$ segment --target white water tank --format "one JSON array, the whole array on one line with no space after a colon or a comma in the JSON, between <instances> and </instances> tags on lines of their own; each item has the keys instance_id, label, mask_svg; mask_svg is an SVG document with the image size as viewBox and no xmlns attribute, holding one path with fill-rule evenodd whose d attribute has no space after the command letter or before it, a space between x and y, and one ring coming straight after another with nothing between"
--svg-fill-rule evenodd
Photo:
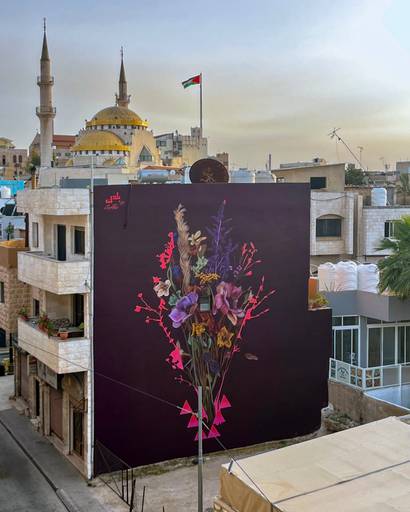
<instances>
[{"instance_id":1,"label":"white water tank","mask_svg":"<svg viewBox=\"0 0 410 512\"><path fill-rule=\"evenodd\" d=\"M371 205L374 206L386 206L387 204L387 190L384 188L380 187L376 187L372 189L371 194Z\"/></svg>"},{"instance_id":2,"label":"white water tank","mask_svg":"<svg viewBox=\"0 0 410 512\"><path fill-rule=\"evenodd\" d=\"M1 186L0 189L0 195L2 199L10 199L11 197L11 188L6 186Z\"/></svg>"},{"instance_id":3,"label":"white water tank","mask_svg":"<svg viewBox=\"0 0 410 512\"><path fill-rule=\"evenodd\" d=\"M364 291L374 293L378 293L379 275L379 270L376 264L361 264L357 266L358 280L358 289Z\"/></svg>"},{"instance_id":4,"label":"white water tank","mask_svg":"<svg viewBox=\"0 0 410 512\"><path fill-rule=\"evenodd\" d=\"M276 177L272 173L267 170L258 170L260 171L256 171L255 178L255 183L275 183L276 181Z\"/></svg>"},{"instance_id":5,"label":"white water tank","mask_svg":"<svg viewBox=\"0 0 410 512\"><path fill-rule=\"evenodd\" d=\"M336 264L335 272L334 291L340 291L357 290L358 284L358 279L357 264L352 261L343 261Z\"/></svg>"},{"instance_id":6,"label":"white water tank","mask_svg":"<svg viewBox=\"0 0 410 512\"><path fill-rule=\"evenodd\" d=\"M245 169L237 169L239 170L234 170L230 172L230 183L255 183L255 172L251 170Z\"/></svg>"},{"instance_id":7,"label":"white water tank","mask_svg":"<svg viewBox=\"0 0 410 512\"><path fill-rule=\"evenodd\" d=\"M335 264L328 262L323 264L319 265L318 269L319 291L334 291L335 273Z\"/></svg>"}]
</instances>

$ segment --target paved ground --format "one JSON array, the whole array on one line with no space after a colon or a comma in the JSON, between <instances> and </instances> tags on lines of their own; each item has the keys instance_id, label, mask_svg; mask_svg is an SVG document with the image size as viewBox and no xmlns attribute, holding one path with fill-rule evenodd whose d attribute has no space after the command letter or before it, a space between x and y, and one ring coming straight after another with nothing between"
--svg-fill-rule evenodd
<instances>
[{"instance_id":1,"label":"paved ground","mask_svg":"<svg viewBox=\"0 0 410 512\"><path fill-rule=\"evenodd\" d=\"M67 512L67 510L63 505L50 485L15 442L0 423L0 510L3 512L38 511L47 512Z\"/></svg>"},{"instance_id":2,"label":"paved ground","mask_svg":"<svg viewBox=\"0 0 410 512\"><path fill-rule=\"evenodd\" d=\"M13 395L14 389L14 376L12 375L0 377L0 411L11 408L11 404L8 398Z\"/></svg>"}]
</instances>

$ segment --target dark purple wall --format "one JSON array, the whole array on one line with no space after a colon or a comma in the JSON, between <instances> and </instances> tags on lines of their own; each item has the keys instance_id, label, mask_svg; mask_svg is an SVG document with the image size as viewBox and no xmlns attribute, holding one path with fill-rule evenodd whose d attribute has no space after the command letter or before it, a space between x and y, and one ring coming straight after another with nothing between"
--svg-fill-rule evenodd
<instances>
[{"instance_id":1,"label":"dark purple wall","mask_svg":"<svg viewBox=\"0 0 410 512\"><path fill-rule=\"evenodd\" d=\"M173 211L180 202L187 208L186 219L192 229L204 229L222 202L226 200L226 214L233 219L232 237L239 242L252 241L258 249L258 255L263 260L255 272L255 279L265 274L266 287L277 290L268 300L269 313L249 323L245 329L243 350L234 357L224 390L233 406L223 412L227 422L220 427L221 441L228 447L236 447L309 433L320 426L320 409L327 404L327 377L331 338L331 314L329 310L307 311L310 217L310 189L306 184L259 184L199 185L99 186L95 190L95 438L128 463L134 466L194 454L196 450L195 430L185 428L190 416L180 416L177 409L147 397L115 382L119 381L181 406L188 397L191 404L195 403L194 393L174 380L176 373L165 360L171 350L158 326L144 323L144 316L134 312L138 291L154 303L156 298L152 288L152 276L161 275L156 255L162 251L169 232L175 230ZM205 451L216 451L219 447L214 440L205 440ZM122 197L107 208L106 199L117 193ZM255 354L258 360L244 358L246 351Z\"/></svg>"}]
</instances>

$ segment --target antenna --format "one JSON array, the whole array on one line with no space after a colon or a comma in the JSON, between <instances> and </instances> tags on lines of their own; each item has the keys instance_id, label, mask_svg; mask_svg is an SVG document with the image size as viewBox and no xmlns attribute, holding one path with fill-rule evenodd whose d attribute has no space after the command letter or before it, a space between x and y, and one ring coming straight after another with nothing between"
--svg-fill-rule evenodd
<instances>
[{"instance_id":1,"label":"antenna","mask_svg":"<svg viewBox=\"0 0 410 512\"><path fill-rule=\"evenodd\" d=\"M44 16L43 21L43 30L45 34L46 32L46 19Z\"/></svg>"},{"instance_id":2,"label":"antenna","mask_svg":"<svg viewBox=\"0 0 410 512\"><path fill-rule=\"evenodd\" d=\"M348 145L337 132L342 128L335 128L327 135L332 139L336 138L337 142L342 142L342 143L353 157L355 160L359 165L361 169L365 169L361 161L361 158L358 158Z\"/></svg>"}]
</instances>

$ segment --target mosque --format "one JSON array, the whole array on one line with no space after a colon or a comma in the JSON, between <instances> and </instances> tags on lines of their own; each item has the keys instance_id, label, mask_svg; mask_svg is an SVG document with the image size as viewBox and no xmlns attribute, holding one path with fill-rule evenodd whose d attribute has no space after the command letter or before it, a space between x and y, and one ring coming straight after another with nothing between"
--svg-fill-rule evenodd
<instances>
[{"instance_id":1,"label":"mosque","mask_svg":"<svg viewBox=\"0 0 410 512\"><path fill-rule=\"evenodd\" d=\"M127 83L122 50L118 92L115 96L115 105L104 108L95 114L90 120L86 121L84 128L80 130L71 149L72 157L66 162L64 167L54 167L52 150L53 126L56 111L52 101L52 90L54 83L54 79L51 74L51 62L48 49L47 36L45 26L40 64L41 73L37 80L40 90L40 106L35 110L40 120L40 158L41 162L40 181L40 186L50 186L56 183L59 179L66 178L72 179L85 177L85 170L93 166L95 178L105 178L107 183L127 183L143 168L149 166L162 166L161 158L154 135L148 128L148 121L142 119L139 115L129 108L130 98L127 89Z\"/></svg>"}]
</instances>

